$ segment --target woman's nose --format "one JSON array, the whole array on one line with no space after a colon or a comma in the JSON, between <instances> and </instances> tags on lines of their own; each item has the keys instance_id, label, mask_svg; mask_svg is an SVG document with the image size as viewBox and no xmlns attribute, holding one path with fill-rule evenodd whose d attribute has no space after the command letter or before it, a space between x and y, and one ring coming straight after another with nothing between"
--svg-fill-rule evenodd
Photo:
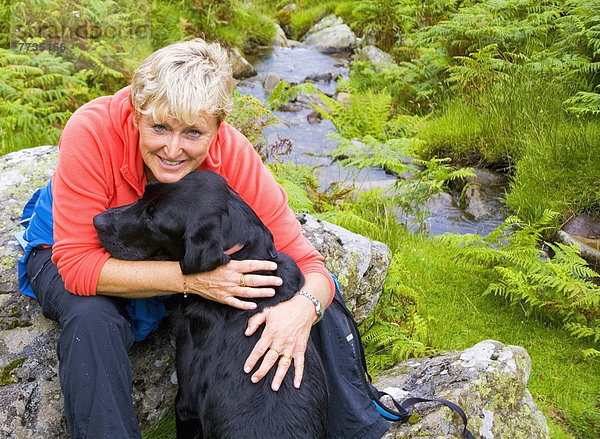
<instances>
[{"instance_id":1,"label":"woman's nose","mask_svg":"<svg viewBox=\"0 0 600 439\"><path fill-rule=\"evenodd\" d=\"M179 154L180 148L179 143L180 145L180 139L178 134L174 133L169 136L164 146L164 152L167 159L172 159L176 158Z\"/></svg>"}]
</instances>

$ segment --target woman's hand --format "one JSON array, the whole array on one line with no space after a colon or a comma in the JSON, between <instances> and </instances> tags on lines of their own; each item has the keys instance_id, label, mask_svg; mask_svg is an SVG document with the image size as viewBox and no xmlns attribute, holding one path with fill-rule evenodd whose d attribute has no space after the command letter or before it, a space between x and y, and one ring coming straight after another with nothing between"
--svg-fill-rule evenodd
<instances>
[{"instance_id":1,"label":"woman's hand","mask_svg":"<svg viewBox=\"0 0 600 439\"><path fill-rule=\"evenodd\" d=\"M225 304L240 309L255 309L256 303L239 299L246 298L271 297L275 294L274 286L282 285L282 279L276 276L249 274L245 274L257 271L274 271L277 267L275 262L260 260L231 260L229 263L209 272L193 274L184 276L185 286L184 290L189 293L197 294L205 298Z\"/></svg>"},{"instance_id":2,"label":"woman's hand","mask_svg":"<svg viewBox=\"0 0 600 439\"><path fill-rule=\"evenodd\" d=\"M246 335L252 335L261 324L265 324L264 331L244 364L244 371L249 374L262 356L262 362L251 378L254 383L260 381L277 362L278 364L271 386L274 391L278 390L293 360L294 368L294 387L299 388L302 380L304 365L304 357L312 325L317 319L316 309L312 301L305 296L297 295L291 299L252 316L249 320ZM306 273L305 278L305 283L302 288L308 291L320 301L323 309L328 305L332 294L330 278L318 273Z\"/></svg>"},{"instance_id":3,"label":"woman's hand","mask_svg":"<svg viewBox=\"0 0 600 439\"><path fill-rule=\"evenodd\" d=\"M278 361L277 369L271 385L272 390L277 391L293 361L294 365L294 387L299 388L302 379L304 367L304 357L312 325L317 318L314 304L302 296L295 296L291 299L263 311L249 318L247 329L245 333L248 336L253 334L261 324L265 323L265 329L245 363L244 370L248 374L254 367L262 356L263 358L260 366L250 379L255 383L262 379Z\"/></svg>"}]
</instances>

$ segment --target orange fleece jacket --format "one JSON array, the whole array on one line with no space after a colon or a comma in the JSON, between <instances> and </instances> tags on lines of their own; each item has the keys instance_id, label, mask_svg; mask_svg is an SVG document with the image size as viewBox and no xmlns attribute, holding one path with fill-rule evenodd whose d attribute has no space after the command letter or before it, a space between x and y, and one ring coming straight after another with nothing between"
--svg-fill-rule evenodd
<instances>
[{"instance_id":1,"label":"orange fleece jacket","mask_svg":"<svg viewBox=\"0 0 600 439\"><path fill-rule=\"evenodd\" d=\"M132 108L129 99L130 85L111 96L100 97L84 105L73 114L66 125L59 142L59 158L52 182L54 233L54 242L52 260L56 264L68 291L80 295L95 295L101 269L110 256L100 244L92 220L95 215L107 209L133 203L143 194L146 181L143 162L138 146L138 132L133 123ZM323 263L323 258L301 232L301 226L288 206L286 193L275 181L248 140L230 125L223 121L205 160L198 169L215 171L226 178L229 184L253 209L273 234L276 248L295 259L303 273L323 273L330 281L332 296L335 286Z\"/></svg>"}]
</instances>

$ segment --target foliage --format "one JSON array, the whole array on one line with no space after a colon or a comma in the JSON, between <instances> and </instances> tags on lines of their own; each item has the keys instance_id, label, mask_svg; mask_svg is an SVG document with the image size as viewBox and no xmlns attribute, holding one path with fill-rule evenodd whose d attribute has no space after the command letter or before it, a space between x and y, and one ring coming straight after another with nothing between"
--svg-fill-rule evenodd
<instances>
[{"instance_id":1,"label":"foliage","mask_svg":"<svg viewBox=\"0 0 600 439\"><path fill-rule=\"evenodd\" d=\"M254 4L233 0L197 0L191 1L179 0L178 4L183 13L184 31L191 35L197 36L210 40L217 40L227 45L237 46L243 50L249 51L261 46L269 45L275 34L275 20L262 12Z\"/></svg>"},{"instance_id":2,"label":"foliage","mask_svg":"<svg viewBox=\"0 0 600 439\"><path fill-rule=\"evenodd\" d=\"M412 160L416 166L410 179L396 179L394 198L400 208L403 217L402 221L407 227L414 226L420 231L425 231L425 221L431 214L428 208L428 201L442 192L449 190L448 183L452 181L476 176L471 168L456 169L448 163L452 160L448 158L434 158L427 160Z\"/></svg>"},{"instance_id":3,"label":"foliage","mask_svg":"<svg viewBox=\"0 0 600 439\"><path fill-rule=\"evenodd\" d=\"M573 336L579 338L588 337L597 345L600 338L598 327L600 323L600 287L590 281L597 275L580 256L577 247L554 243L545 243L552 253L551 257L538 247L545 232L555 226L557 216L556 212L546 211L535 223L523 223L515 216L508 217L504 224L485 237L474 235L443 235L440 239L455 245L455 253L462 261L491 267L498 277L489 284L483 294L491 294L506 298L513 306L518 305L529 314L536 314L551 320L561 322Z\"/></svg>"},{"instance_id":4,"label":"foliage","mask_svg":"<svg viewBox=\"0 0 600 439\"><path fill-rule=\"evenodd\" d=\"M435 351L429 346L428 323L417 312L418 294L405 284L406 269L401 258L396 255L392 260L383 287L383 291L376 309L360 327L368 368L375 373L411 357L418 357L431 354Z\"/></svg>"},{"instance_id":5,"label":"foliage","mask_svg":"<svg viewBox=\"0 0 600 439\"><path fill-rule=\"evenodd\" d=\"M564 220L570 216L586 211L595 211L600 205L600 194L598 190L600 175L597 158L600 154L600 123L586 122L577 117L559 118L546 113L538 113L536 129L523 135L521 145L521 155L509 192L506 197L506 202L513 212L528 221L533 221L547 209L559 212Z\"/></svg>"},{"instance_id":6,"label":"foliage","mask_svg":"<svg viewBox=\"0 0 600 439\"><path fill-rule=\"evenodd\" d=\"M333 13L338 2L336 1L313 2L305 1L303 7L293 11L289 19L289 26L292 39L298 40L306 34L314 24L329 14Z\"/></svg>"},{"instance_id":7,"label":"foliage","mask_svg":"<svg viewBox=\"0 0 600 439\"><path fill-rule=\"evenodd\" d=\"M73 74L73 65L46 51L34 56L16 53L5 49L0 49L0 154L42 144L56 144L64 124L74 109L92 97L94 92L87 87L86 82L89 72L83 70Z\"/></svg>"},{"instance_id":8,"label":"foliage","mask_svg":"<svg viewBox=\"0 0 600 439\"><path fill-rule=\"evenodd\" d=\"M499 57L498 46L494 43L478 50L465 57L463 56L458 56L454 58L457 63L453 66L448 68L449 76L447 81L457 89L466 94L479 94L490 89L496 82L506 79L507 75L504 71L506 62Z\"/></svg>"},{"instance_id":9,"label":"foliage","mask_svg":"<svg viewBox=\"0 0 600 439\"><path fill-rule=\"evenodd\" d=\"M568 105L567 111L577 115L600 115L600 93L582 92L579 92L564 103Z\"/></svg>"},{"instance_id":10,"label":"foliage","mask_svg":"<svg viewBox=\"0 0 600 439\"><path fill-rule=\"evenodd\" d=\"M273 174L276 180L285 190L288 197L288 204L291 209L299 213L315 213L315 196L320 186L313 173L312 169L306 166L297 166L290 162L285 163L277 162L266 164Z\"/></svg>"},{"instance_id":11,"label":"foliage","mask_svg":"<svg viewBox=\"0 0 600 439\"><path fill-rule=\"evenodd\" d=\"M43 43L63 43L64 49L56 53L79 68L90 71L87 78L88 86L100 88L108 92L113 92L128 84L134 69L151 51L150 20L150 5L142 6L133 0L117 2L110 0L69 0L62 2L25 0L14 3L11 7L11 25L15 30L11 47L16 48L18 43L37 41Z\"/></svg>"},{"instance_id":12,"label":"foliage","mask_svg":"<svg viewBox=\"0 0 600 439\"><path fill-rule=\"evenodd\" d=\"M265 128L278 124L281 121L266 107L257 99L249 95L242 95L235 90L233 97L233 107L232 112L229 117L230 122L241 132L245 135L264 161L290 153L291 145L286 139L282 139L272 144L267 144L267 140L263 132Z\"/></svg>"},{"instance_id":13,"label":"foliage","mask_svg":"<svg viewBox=\"0 0 600 439\"><path fill-rule=\"evenodd\" d=\"M157 50L172 43L189 39L190 35L185 31L189 24L188 20L184 17L181 6L171 1L159 0L153 0L151 10L151 20L152 50Z\"/></svg>"},{"instance_id":14,"label":"foliage","mask_svg":"<svg viewBox=\"0 0 600 439\"><path fill-rule=\"evenodd\" d=\"M9 41L10 35L10 4L9 0L0 0L0 48L8 48L10 43Z\"/></svg>"},{"instance_id":15,"label":"foliage","mask_svg":"<svg viewBox=\"0 0 600 439\"><path fill-rule=\"evenodd\" d=\"M418 58L393 64L374 65L367 62L353 62L349 75L353 88L359 92L371 91L377 93L387 90L392 98L392 108L398 112L405 111L415 114L424 114L432 110L438 105L437 100L446 93L444 85L445 72L449 64L449 58L444 56L438 49L423 49L421 54Z\"/></svg>"}]
</instances>

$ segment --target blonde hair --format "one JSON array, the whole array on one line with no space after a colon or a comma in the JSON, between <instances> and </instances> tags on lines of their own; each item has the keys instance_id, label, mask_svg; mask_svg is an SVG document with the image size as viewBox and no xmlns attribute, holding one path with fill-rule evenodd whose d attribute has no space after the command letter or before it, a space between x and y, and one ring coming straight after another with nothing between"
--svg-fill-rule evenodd
<instances>
[{"instance_id":1,"label":"blonde hair","mask_svg":"<svg viewBox=\"0 0 600 439\"><path fill-rule=\"evenodd\" d=\"M231 111L233 85L232 72L226 51L218 43L208 43L198 38L192 40L175 43L158 50L145 59L134 73L130 98L133 109L141 115L148 115L161 124L171 117L192 125L202 113L217 117L219 123L223 121Z\"/></svg>"}]
</instances>

